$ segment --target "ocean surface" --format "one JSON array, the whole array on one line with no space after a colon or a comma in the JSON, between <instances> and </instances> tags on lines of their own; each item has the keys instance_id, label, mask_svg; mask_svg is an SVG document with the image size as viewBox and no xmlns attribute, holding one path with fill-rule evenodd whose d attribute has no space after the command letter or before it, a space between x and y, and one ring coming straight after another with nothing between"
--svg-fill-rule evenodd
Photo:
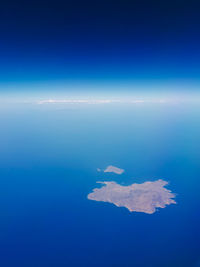
<instances>
[{"instance_id":1,"label":"ocean surface","mask_svg":"<svg viewBox=\"0 0 200 267\"><path fill-rule=\"evenodd\" d=\"M200 266L200 108L195 104L140 103L132 105L114 104L84 105L32 105L28 104L0 107L0 254L0 267L28 267L97 266L194 267ZM177 205L170 205L152 214L130 212L125 208L120 208L108 203L87 200L87 195L96 187L100 187L96 181L114 181L123 185L153 181L159 179L169 181L167 188L176 194ZM98 172L97 168L105 168L110 164L126 170L122 175Z\"/></svg>"}]
</instances>

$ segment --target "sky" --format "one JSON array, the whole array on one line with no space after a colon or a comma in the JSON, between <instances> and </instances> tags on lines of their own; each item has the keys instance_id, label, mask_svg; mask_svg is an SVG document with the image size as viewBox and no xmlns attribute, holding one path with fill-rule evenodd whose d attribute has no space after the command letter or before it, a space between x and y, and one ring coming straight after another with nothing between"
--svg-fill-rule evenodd
<instances>
[{"instance_id":1,"label":"sky","mask_svg":"<svg viewBox=\"0 0 200 267\"><path fill-rule=\"evenodd\" d=\"M198 92L200 83L200 24L199 11L200 5L199 1L182 1L178 0L168 1L149 1L145 0L131 1L126 0L122 1L75 1L58 0L40 1L1 1L0 8L0 93L21 92L25 93L59 91L70 93L76 93L89 91L94 94L99 93L125 91L130 93L156 90L160 92L176 91L174 92L193 91Z\"/></svg>"}]
</instances>

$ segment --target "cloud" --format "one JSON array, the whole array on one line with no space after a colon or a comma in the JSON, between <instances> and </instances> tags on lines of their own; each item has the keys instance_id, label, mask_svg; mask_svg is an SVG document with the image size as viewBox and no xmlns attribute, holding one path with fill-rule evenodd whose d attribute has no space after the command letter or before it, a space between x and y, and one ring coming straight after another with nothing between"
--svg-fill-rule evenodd
<instances>
[{"instance_id":1,"label":"cloud","mask_svg":"<svg viewBox=\"0 0 200 267\"><path fill-rule=\"evenodd\" d=\"M119 103L124 104L134 104L155 103L159 104L172 103L177 103L177 101L170 99L44 99L46 100L41 100L37 101L37 104L41 105L46 104L89 104L93 105L98 104L115 104Z\"/></svg>"},{"instance_id":2,"label":"cloud","mask_svg":"<svg viewBox=\"0 0 200 267\"><path fill-rule=\"evenodd\" d=\"M61 100L49 99L47 100L41 100L36 103L41 104L106 104L115 102L119 102L115 100L106 99L100 100L102 99L96 99L98 100L94 99L65 99Z\"/></svg>"}]
</instances>

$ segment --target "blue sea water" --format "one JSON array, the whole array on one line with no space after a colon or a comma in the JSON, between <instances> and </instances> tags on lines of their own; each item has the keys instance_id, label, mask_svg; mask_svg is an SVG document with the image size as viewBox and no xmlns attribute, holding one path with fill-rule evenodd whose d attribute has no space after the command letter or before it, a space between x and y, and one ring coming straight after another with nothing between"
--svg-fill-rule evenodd
<instances>
[{"instance_id":1,"label":"blue sea water","mask_svg":"<svg viewBox=\"0 0 200 267\"><path fill-rule=\"evenodd\" d=\"M200 110L198 106L190 104L145 104L131 105L113 104L107 105L72 105L66 106L48 105L34 106L26 105L0 108L0 266L24 266L33 267L47 266L51 267L64 266L142 266L187 267L200 265L200 194ZM111 204L88 200L87 196L94 188L100 186L95 181L114 181L125 185L147 181L152 181L162 179L169 181L168 189L177 194L176 199L178 205L171 205L159 210L151 215L143 213L130 212L125 208L119 208ZM121 175L97 172L96 168L104 168L109 165L113 165L125 169L125 173Z\"/></svg>"}]
</instances>

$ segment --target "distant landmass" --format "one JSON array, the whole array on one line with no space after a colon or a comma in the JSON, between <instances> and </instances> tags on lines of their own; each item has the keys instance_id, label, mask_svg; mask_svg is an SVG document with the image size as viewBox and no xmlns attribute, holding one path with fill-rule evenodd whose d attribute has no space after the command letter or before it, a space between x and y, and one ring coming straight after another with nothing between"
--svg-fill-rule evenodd
<instances>
[{"instance_id":1,"label":"distant landmass","mask_svg":"<svg viewBox=\"0 0 200 267\"><path fill-rule=\"evenodd\" d=\"M156 208L164 208L168 205L177 203L174 199L176 195L164 187L169 183L161 179L151 182L149 181L139 184L134 183L134 184L128 186L124 186L120 185L113 181L109 182L97 182L105 185L100 188L95 188L92 193L88 194L88 199L98 201L108 202L114 204L118 207L125 207L131 212L143 212L149 214L155 213Z\"/></svg>"},{"instance_id":2,"label":"distant landmass","mask_svg":"<svg viewBox=\"0 0 200 267\"><path fill-rule=\"evenodd\" d=\"M124 171L124 169L121 169L117 167L110 165L104 170L102 171L106 173L108 172L111 173L111 172L117 174L122 174ZM101 169L97 168L97 171L101 171Z\"/></svg>"}]
</instances>

